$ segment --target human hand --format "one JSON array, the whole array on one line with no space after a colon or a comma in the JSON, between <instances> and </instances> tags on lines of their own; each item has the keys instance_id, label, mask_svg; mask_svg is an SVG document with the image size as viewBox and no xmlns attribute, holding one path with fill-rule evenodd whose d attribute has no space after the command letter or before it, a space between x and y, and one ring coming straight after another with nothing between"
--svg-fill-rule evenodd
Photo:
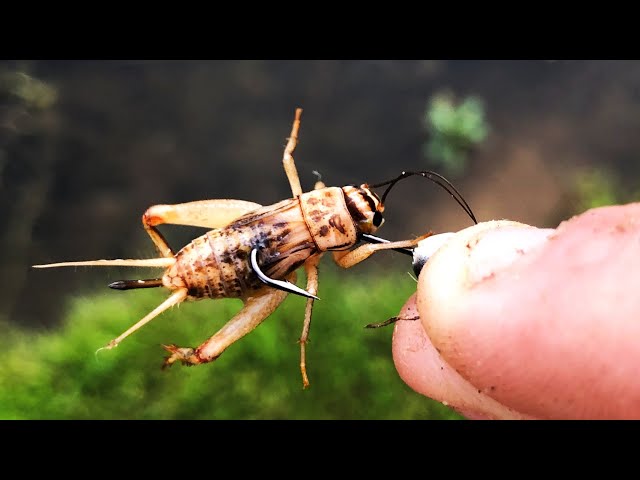
<instances>
[{"instance_id":1,"label":"human hand","mask_svg":"<svg viewBox=\"0 0 640 480\"><path fill-rule=\"evenodd\" d=\"M640 203L591 210L564 222L556 229L541 229L514 222L502 221L481 223L457 233L432 256L420 274L417 293L410 298L399 314L402 319L420 314L420 321L397 321L393 337L393 354L396 367L402 379L416 391L447 404L468 418L513 419L621 419L640 418L640 230Z\"/></svg>"}]
</instances>

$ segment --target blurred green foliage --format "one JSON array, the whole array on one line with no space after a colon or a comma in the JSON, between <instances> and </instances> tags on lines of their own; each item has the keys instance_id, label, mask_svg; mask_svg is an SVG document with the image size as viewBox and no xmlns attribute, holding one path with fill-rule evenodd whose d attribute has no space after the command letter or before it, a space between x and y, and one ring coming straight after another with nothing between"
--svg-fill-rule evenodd
<instances>
[{"instance_id":1,"label":"blurred green foliage","mask_svg":"<svg viewBox=\"0 0 640 480\"><path fill-rule=\"evenodd\" d=\"M599 168L589 168L580 170L576 173L575 178L574 192L576 213L580 213L589 209L607 205L611 205L632 200L633 195L626 194L623 190L620 179L611 170L601 167Z\"/></svg>"},{"instance_id":2,"label":"blurred green foliage","mask_svg":"<svg viewBox=\"0 0 640 480\"><path fill-rule=\"evenodd\" d=\"M447 175L454 176L460 175L465 169L468 155L472 148L478 145L485 140L489 132L489 127L486 121L483 103L479 98L470 96L457 103L451 93L441 93L434 96L429 102L425 115L425 125L430 135L430 139L425 146L425 154L434 167L444 170Z\"/></svg>"},{"instance_id":3,"label":"blurred green foliage","mask_svg":"<svg viewBox=\"0 0 640 480\"><path fill-rule=\"evenodd\" d=\"M0 92L14 97L20 101L27 107L31 109L41 110L49 108L54 105L58 97L57 89L51 85L24 72L20 71L6 71L0 73Z\"/></svg>"},{"instance_id":4,"label":"blurred green foliage","mask_svg":"<svg viewBox=\"0 0 640 480\"><path fill-rule=\"evenodd\" d=\"M299 369L299 347L297 343L303 320L304 298L290 296L276 312L254 331L231 347L214 363L188 368L178 364L163 372L160 368L165 353L159 344L174 343L180 346L196 346L222 326L242 304L236 300L204 301L184 304L165 313L127 339L115 350L93 353L161 302L167 292L158 289L129 292L103 292L71 301L65 323L61 328L41 333L19 331L5 326L1 331L0 345L3 350L3 366L0 370L0 419L458 419L458 415L441 404L418 395L403 383L396 372L391 355L392 327L373 330L363 328L364 324L394 316L415 288L415 282L408 275L364 276L342 271L330 265L321 271L320 300L315 306L307 362L312 387L302 391Z\"/></svg>"}]
</instances>

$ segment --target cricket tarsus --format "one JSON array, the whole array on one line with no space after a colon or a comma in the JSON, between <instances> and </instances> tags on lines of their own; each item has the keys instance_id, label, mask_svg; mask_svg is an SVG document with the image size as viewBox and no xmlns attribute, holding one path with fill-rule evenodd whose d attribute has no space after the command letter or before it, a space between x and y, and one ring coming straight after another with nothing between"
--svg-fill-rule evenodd
<instances>
[{"instance_id":1,"label":"cricket tarsus","mask_svg":"<svg viewBox=\"0 0 640 480\"><path fill-rule=\"evenodd\" d=\"M115 281L108 285L108 287L113 289L120 290L124 290L146 288L152 288L159 287L163 285L161 278L156 278L154 279L126 280Z\"/></svg>"},{"instance_id":2,"label":"cricket tarsus","mask_svg":"<svg viewBox=\"0 0 640 480\"><path fill-rule=\"evenodd\" d=\"M411 317L406 317L406 318L395 316L397 317L392 317L387 320L382 322L372 323L365 325L365 328L379 328L387 326L397 322L397 321L401 320L414 321L419 319L420 317L419 316Z\"/></svg>"}]
</instances>

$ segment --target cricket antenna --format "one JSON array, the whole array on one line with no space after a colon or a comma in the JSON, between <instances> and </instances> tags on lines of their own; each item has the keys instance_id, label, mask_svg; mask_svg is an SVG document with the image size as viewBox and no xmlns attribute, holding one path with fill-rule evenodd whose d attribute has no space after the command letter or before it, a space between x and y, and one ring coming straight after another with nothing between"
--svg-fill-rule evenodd
<instances>
[{"instance_id":1,"label":"cricket antenna","mask_svg":"<svg viewBox=\"0 0 640 480\"><path fill-rule=\"evenodd\" d=\"M386 197L395 184L401 180L413 176L421 176L433 182L448 192L474 222L476 224L478 223L475 216L467 202L453 185L444 176L432 171L423 171L413 172L403 171L399 176L391 180L369 186L372 188L382 187L388 185L381 198L381 202L384 204Z\"/></svg>"}]
</instances>

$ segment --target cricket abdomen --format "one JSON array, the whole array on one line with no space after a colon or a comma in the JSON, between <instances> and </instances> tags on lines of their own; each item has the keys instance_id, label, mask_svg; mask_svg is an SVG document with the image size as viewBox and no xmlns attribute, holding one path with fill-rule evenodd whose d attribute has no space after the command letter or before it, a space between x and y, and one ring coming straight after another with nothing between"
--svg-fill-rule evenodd
<instances>
[{"instance_id":1,"label":"cricket abdomen","mask_svg":"<svg viewBox=\"0 0 640 480\"><path fill-rule=\"evenodd\" d=\"M213 230L195 239L176 254L176 264L168 270L163 279L163 283L170 288L183 287L188 288L188 294L191 299L210 298L237 298L242 296L244 292L255 289L258 285L251 281L250 268L247 262L248 254L236 235L221 237L221 230Z\"/></svg>"},{"instance_id":2,"label":"cricket abdomen","mask_svg":"<svg viewBox=\"0 0 640 480\"><path fill-rule=\"evenodd\" d=\"M171 289L187 287L189 299L216 298L242 298L265 286L251 268L249 259L252 248L259 248L258 262L263 270L270 278L283 279L299 267L311 256L317 253L317 248L310 236L298 208L296 213L295 202L291 206L284 202L280 208L275 208L269 216L247 214L224 228L212 230L192 241L176 254L176 263L168 269L163 278L163 285Z\"/></svg>"}]
</instances>

